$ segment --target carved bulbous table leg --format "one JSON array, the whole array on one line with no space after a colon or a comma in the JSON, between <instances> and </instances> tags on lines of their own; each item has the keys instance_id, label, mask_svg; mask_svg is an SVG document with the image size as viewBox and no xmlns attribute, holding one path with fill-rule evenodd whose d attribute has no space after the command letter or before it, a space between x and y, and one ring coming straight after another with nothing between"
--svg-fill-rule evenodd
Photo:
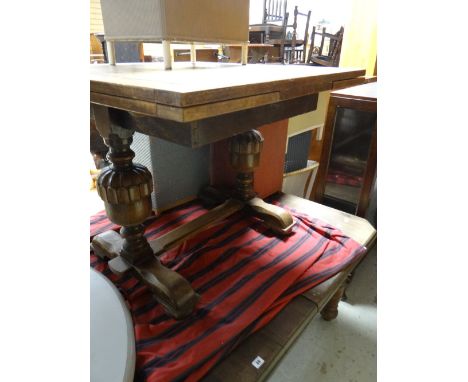
<instances>
[{"instance_id":1,"label":"carved bulbous table leg","mask_svg":"<svg viewBox=\"0 0 468 382\"><path fill-rule=\"evenodd\" d=\"M255 168L259 166L261 152L263 147L263 136L256 130L251 130L249 131L232 137L229 141L230 164L237 173L235 196L244 201L248 201L256 196L253 185L253 173Z\"/></svg>"},{"instance_id":2,"label":"carved bulbous table leg","mask_svg":"<svg viewBox=\"0 0 468 382\"><path fill-rule=\"evenodd\" d=\"M329 321L335 319L338 315L338 305L341 299L345 289L345 285L342 285L324 307L321 312L320 312L323 319L327 321Z\"/></svg>"},{"instance_id":3,"label":"carved bulbous table leg","mask_svg":"<svg viewBox=\"0 0 468 382\"><path fill-rule=\"evenodd\" d=\"M263 145L263 136L256 130L251 130L245 133L239 134L230 139L229 144L230 159L231 165L238 173L237 175L235 196L246 203L264 222L267 226L277 233L284 235L290 233L294 225L294 221L291 215L285 210L277 206L269 204L256 196L253 185L254 181L253 174L255 167L259 166L261 152Z\"/></svg>"},{"instance_id":4,"label":"carved bulbous table leg","mask_svg":"<svg viewBox=\"0 0 468 382\"><path fill-rule=\"evenodd\" d=\"M177 273L163 266L154 254L153 250L144 235L144 227L142 223L150 216L152 211L151 194L153 186L151 174L144 166L131 162L135 155L131 148L133 131L119 126L112 120L108 109L94 105L97 128L110 150L108 156L112 164L102 171L97 181L97 192L104 202L107 215L112 222L122 226L120 234L110 231L96 236L93 240L91 245L97 255L110 258L109 267L114 273L121 274L132 270L134 274L149 286L156 299L165 307L168 312L176 318L181 318L191 313L199 297L193 290L187 280Z\"/></svg>"}]
</instances>

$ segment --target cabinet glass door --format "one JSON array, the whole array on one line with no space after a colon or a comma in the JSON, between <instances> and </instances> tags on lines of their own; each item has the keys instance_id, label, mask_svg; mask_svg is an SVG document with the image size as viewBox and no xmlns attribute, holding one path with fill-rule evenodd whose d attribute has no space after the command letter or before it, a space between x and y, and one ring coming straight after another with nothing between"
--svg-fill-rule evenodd
<instances>
[{"instance_id":1,"label":"cabinet glass door","mask_svg":"<svg viewBox=\"0 0 468 382\"><path fill-rule=\"evenodd\" d=\"M355 214L357 209L364 180L373 132L376 122L376 113L372 112L366 112L348 108L341 107L337 107L336 111L333 136L330 159L327 171L323 204L350 213Z\"/></svg>"}]
</instances>

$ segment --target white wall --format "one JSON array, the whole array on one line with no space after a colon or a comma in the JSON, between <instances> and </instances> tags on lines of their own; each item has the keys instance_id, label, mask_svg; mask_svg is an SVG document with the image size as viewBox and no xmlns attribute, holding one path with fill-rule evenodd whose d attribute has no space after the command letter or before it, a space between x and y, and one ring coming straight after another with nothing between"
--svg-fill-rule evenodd
<instances>
[{"instance_id":1,"label":"white wall","mask_svg":"<svg viewBox=\"0 0 468 382\"><path fill-rule=\"evenodd\" d=\"M90 33L103 33L104 31L102 19L101 7L100 0L90 0Z\"/></svg>"}]
</instances>

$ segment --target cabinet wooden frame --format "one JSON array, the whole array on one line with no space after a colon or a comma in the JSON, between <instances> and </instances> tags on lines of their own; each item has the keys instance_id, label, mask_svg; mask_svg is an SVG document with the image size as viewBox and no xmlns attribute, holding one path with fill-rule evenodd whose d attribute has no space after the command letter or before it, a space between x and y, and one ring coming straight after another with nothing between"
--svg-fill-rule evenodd
<instances>
[{"instance_id":1,"label":"cabinet wooden frame","mask_svg":"<svg viewBox=\"0 0 468 382\"><path fill-rule=\"evenodd\" d=\"M329 105L327 112L323 138L323 147L320 160L321 165L318 170L316 182L312 191L310 200L320 203L322 203L324 197L326 181L329 165L337 112L338 108L347 108L359 111L377 113L377 100L362 97L353 97L334 94L330 97ZM367 164L363 178L364 179L356 211L357 216L364 217L369 204L372 185L376 174L377 162L377 120L374 125L367 160Z\"/></svg>"}]
</instances>

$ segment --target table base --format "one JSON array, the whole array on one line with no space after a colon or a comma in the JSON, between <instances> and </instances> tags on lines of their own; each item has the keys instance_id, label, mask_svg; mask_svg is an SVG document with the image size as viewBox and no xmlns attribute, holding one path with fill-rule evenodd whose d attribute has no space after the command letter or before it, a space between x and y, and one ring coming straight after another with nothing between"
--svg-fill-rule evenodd
<instances>
[{"instance_id":1,"label":"table base","mask_svg":"<svg viewBox=\"0 0 468 382\"><path fill-rule=\"evenodd\" d=\"M130 271L149 287L157 301L163 305L168 314L177 319L184 318L192 312L200 296L195 292L187 280L176 272L167 268L160 263L158 256L182 243L190 237L214 225L243 208L248 208L277 234L286 235L291 233L295 222L290 213L280 207L266 203L255 195L253 184L253 170L258 166L263 145L263 138L257 130L251 130L237 135L229 139L230 163L237 173L236 188L223 194L212 190L211 195L216 195L217 201L222 203L205 214L152 241L148 241L144 236L144 227L142 223L151 215L152 209L150 196L153 188L151 173L143 166L131 162L135 155L130 148L134 131L124 127L125 121L121 113L113 113L111 109L103 106L93 105L97 129L110 149L108 157L112 164L102 171L97 181L97 190L105 205L107 215L112 222L122 226L120 233L109 231L96 236L91 243L92 248L98 256L109 259L109 268L115 273L121 275Z\"/></svg>"}]
</instances>

